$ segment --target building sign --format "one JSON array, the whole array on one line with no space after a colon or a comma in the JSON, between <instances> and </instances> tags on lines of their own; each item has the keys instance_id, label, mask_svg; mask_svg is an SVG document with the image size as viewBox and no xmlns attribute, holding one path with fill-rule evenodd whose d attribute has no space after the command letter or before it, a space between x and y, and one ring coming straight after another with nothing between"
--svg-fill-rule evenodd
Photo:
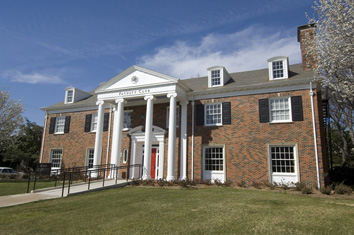
<instances>
[{"instance_id":1,"label":"building sign","mask_svg":"<svg viewBox=\"0 0 354 235\"><path fill-rule=\"evenodd\" d=\"M119 95L122 96L130 95L145 94L150 93L150 89L139 89L139 90L123 91L119 92Z\"/></svg>"}]
</instances>

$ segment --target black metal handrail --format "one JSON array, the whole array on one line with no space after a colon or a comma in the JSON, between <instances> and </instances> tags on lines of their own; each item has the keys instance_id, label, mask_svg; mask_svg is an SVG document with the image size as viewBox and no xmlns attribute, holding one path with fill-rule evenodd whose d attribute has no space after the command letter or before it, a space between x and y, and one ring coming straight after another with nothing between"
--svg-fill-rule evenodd
<instances>
[{"instance_id":1,"label":"black metal handrail","mask_svg":"<svg viewBox=\"0 0 354 235\"><path fill-rule=\"evenodd\" d=\"M70 193L70 189L74 181L78 181L82 180L83 182L88 184L88 190L90 190L90 187L93 180L102 180L102 188L105 184L106 177L115 178L115 185L119 177L119 171L126 168L126 179L128 182L129 174L130 170L135 167L139 168L138 173L138 178L142 178L141 169L142 165L138 164L123 166L116 166L113 164L104 164L102 165L94 165L92 169L86 166L74 167L59 169L54 169L44 174L45 176L49 176L49 179L54 178L55 180L55 188L57 185L59 178L62 178L62 198L64 195L66 181L68 181L67 190L67 195L71 194ZM37 179L43 175L43 172L39 171L35 171L32 177L34 182L33 187L33 192L36 188ZM27 193L29 193L30 187L31 178L31 174L28 174L28 182Z\"/></svg>"}]
</instances>

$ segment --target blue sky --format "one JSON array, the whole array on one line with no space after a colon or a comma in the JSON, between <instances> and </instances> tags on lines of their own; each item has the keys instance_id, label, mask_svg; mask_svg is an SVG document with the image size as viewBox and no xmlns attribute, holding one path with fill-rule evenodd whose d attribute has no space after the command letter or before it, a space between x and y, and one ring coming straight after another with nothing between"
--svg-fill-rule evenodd
<instances>
[{"instance_id":1,"label":"blue sky","mask_svg":"<svg viewBox=\"0 0 354 235\"><path fill-rule=\"evenodd\" d=\"M13 99L20 99L25 108L24 116L42 126L45 113L39 109L63 100L66 87L73 86L85 91L91 91L100 84L133 65L137 65L182 79L207 75L207 68L216 65L223 65L230 72L244 71L267 67L266 59L280 55L289 56L290 64L300 63L300 51L296 36L298 26L307 24L306 12L312 17L312 0L220 0L216 1L206 0L99 0L0 0L0 87L6 87Z\"/></svg>"}]
</instances>

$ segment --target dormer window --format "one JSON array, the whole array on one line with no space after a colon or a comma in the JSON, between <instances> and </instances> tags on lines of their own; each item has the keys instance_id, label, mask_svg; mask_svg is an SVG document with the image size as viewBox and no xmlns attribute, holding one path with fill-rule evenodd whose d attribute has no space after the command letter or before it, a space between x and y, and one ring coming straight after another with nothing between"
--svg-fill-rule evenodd
<instances>
[{"instance_id":1,"label":"dormer window","mask_svg":"<svg viewBox=\"0 0 354 235\"><path fill-rule=\"evenodd\" d=\"M220 84L220 70L212 70L211 73L211 85L214 86L219 86Z\"/></svg>"},{"instance_id":2,"label":"dormer window","mask_svg":"<svg viewBox=\"0 0 354 235\"><path fill-rule=\"evenodd\" d=\"M73 90L68 90L67 92L67 96L66 103L72 103L73 101Z\"/></svg>"},{"instance_id":3,"label":"dormer window","mask_svg":"<svg viewBox=\"0 0 354 235\"><path fill-rule=\"evenodd\" d=\"M269 75L269 79L271 80L284 79L288 78L288 57L280 56L282 57L275 57L268 59Z\"/></svg>"},{"instance_id":4,"label":"dormer window","mask_svg":"<svg viewBox=\"0 0 354 235\"><path fill-rule=\"evenodd\" d=\"M208 71L208 87L214 87L223 86L230 80L231 76L223 66L214 66L207 69Z\"/></svg>"}]
</instances>

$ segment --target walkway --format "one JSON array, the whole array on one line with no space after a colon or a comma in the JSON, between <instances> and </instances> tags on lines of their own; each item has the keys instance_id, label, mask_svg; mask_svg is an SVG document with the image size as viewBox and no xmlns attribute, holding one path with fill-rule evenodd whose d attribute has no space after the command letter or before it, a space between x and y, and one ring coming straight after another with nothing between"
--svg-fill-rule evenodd
<instances>
[{"instance_id":1,"label":"walkway","mask_svg":"<svg viewBox=\"0 0 354 235\"><path fill-rule=\"evenodd\" d=\"M4 196L0 196L0 207L5 207L22 204L36 201L59 198L62 197L62 187L59 186L55 188L49 188L36 190L32 193L20 194ZM104 181L104 186L102 186L102 181L91 182L89 191L88 188L88 184L84 183L72 184L70 187L70 195L80 194L95 191L118 187L123 187L129 183L125 180L118 180L116 185L115 183L115 179L108 179ZM66 185L64 192L64 197L68 196L68 189Z\"/></svg>"}]
</instances>

